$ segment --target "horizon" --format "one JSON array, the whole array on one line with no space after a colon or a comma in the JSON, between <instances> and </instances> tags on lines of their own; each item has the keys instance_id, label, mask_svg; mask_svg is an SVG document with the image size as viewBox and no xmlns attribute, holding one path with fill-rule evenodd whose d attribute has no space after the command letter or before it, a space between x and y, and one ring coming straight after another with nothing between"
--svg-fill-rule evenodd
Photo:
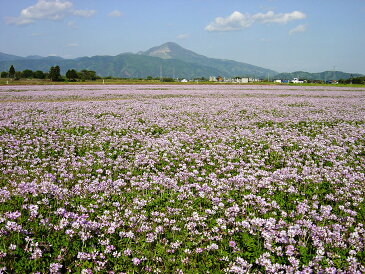
<instances>
[{"instance_id":1,"label":"horizon","mask_svg":"<svg viewBox=\"0 0 365 274\"><path fill-rule=\"evenodd\" d=\"M163 1L125 1L121 3L115 0L109 1L107 5L98 1L31 0L8 2L0 0L4 7L0 12L1 22L0 35L1 43L0 52L18 56L57 56L67 59L107 55L112 56L125 53L136 53L169 42L176 43L182 47L210 58L223 59L246 63L280 72L288 72L303 71L313 73L328 71L338 71L365 74L365 68L362 61L365 57L362 47L365 43L365 38L360 35L365 27L365 1L355 0L344 2L338 0L330 1L310 1L268 0L242 2L235 0L230 0L223 3L215 0L195 0L167 2Z\"/></svg>"}]
</instances>

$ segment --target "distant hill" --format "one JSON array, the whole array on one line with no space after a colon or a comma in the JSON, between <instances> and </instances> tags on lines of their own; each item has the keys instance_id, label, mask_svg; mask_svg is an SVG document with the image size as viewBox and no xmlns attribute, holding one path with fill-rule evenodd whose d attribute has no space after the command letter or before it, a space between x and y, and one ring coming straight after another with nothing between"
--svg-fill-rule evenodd
<instances>
[{"instance_id":1,"label":"distant hill","mask_svg":"<svg viewBox=\"0 0 365 274\"><path fill-rule=\"evenodd\" d=\"M25 58L23 57L13 55L7 54L0 52L0 63L1 61L5 61L20 60Z\"/></svg>"},{"instance_id":2,"label":"distant hill","mask_svg":"<svg viewBox=\"0 0 365 274\"><path fill-rule=\"evenodd\" d=\"M0 62L5 61L23 60L39 60L43 59L54 60L62 60L63 58L58 56L54 56L44 57L36 55L32 55L30 56L24 57L13 55L7 54L0 52Z\"/></svg>"},{"instance_id":3,"label":"distant hill","mask_svg":"<svg viewBox=\"0 0 365 274\"><path fill-rule=\"evenodd\" d=\"M272 77L278 73L272 70L245 63L229 60L210 58L207 57L186 49L175 43L169 42L150 49L144 52L140 52L139 54L144 55L158 57L164 59L174 59L218 69L221 71L220 75L225 77L244 76L264 78L268 76Z\"/></svg>"},{"instance_id":4,"label":"distant hill","mask_svg":"<svg viewBox=\"0 0 365 274\"><path fill-rule=\"evenodd\" d=\"M278 73L272 70L245 63L230 60L211 58L198 54L190 50L186 49L175 43L170 42L151 48L146 51L142 51L136 54L130 53L124 53L114 56L104 56L82 57L71 59L66 59L56 56L43 57L35 55L26 57L22 57L3 53L0 53L0 71L8 71L11 65L14 65L16 71L22 71L28 69L35 71L39 70L48 72L52 66L60 66L62 74L65 74L68 69L75 69L79 71L86 69L95 71L98 75L103 77L110 76L124 78L146 78L147 76L160 77L188 78L188 79L213 76L232 77L238 76L245 77L267 78L274 79L290 80L294 78L313 80L331 80L348 79L352 76L357 77L362 75L356 73L352 74L336 71L329 71L318 73L311 73L300 71L289 73Z\"/></svg>"},{"instance_id":5,"label":"distant hill","mask_svg":"<svg viewBox=\"0 0 365 274\"><path fill-rule=\"evenodd\" d=\"M81 69L94 70L99 76L107 76L131 78L147 77L148 76L159 77L161 73L163 77L190 78L216 76L231 77L235 76L258 77L264 77L276 75L275 71L244 63L234 61L209 58L198 54L183 48L177 44L169 42L157 47L152 48L144 52L140 52L136 54L130 53L125 53L114 56L102 56L84 57L73 59L63 59L59 57L40 57L38 56L22 57L4 54L0 55L0 71L7 71L12 64L18 72L26 69L48 71L51 66L59 65L63 74L69 69L83 70Z\"/></svg>"},{"instance_id":6,"label":"distant hill","mask_svg":"<svg viewBox=\"0 0 365 274\"><path fill-rule=\"evenodd\" d=\"M61 69L61 74L65 74L67 70L72 69L79 71L84 69L96 71L97 75L104 77L109 76L125 78L145 78L148 76L159 77L162 70L162 77L169 77L190 78L214 75L220 75L221 71L217 69L213 68L185 62L178 60L165 60L160 58L127 53L114 56L101 56L85 57L74 59L58 59L51 57L33 60L22 60L4 61L0 62L0 71L7 71L12 64L18 72L26 69L30 69L34 71L39 70L48 72L51 66L59 65Z\"/></svg>"},{"instance_id":7,"label":"distant hill","mask_svg":"<svg viewBox=\"0 0 365 274\"><path fill-rule=\"evenodd\" d=\"M353 73L347 73L339 71L326 71L318 73L312 73L301 71L295 71L297 72L287 73L281 73L275 76L275 79L287 80L291 80L294 78L296 78L308 80L319 80L324 81L331 80L348 79L352 77L357 77L362 76L361 74Z\"/></svg>"}]
</instances>

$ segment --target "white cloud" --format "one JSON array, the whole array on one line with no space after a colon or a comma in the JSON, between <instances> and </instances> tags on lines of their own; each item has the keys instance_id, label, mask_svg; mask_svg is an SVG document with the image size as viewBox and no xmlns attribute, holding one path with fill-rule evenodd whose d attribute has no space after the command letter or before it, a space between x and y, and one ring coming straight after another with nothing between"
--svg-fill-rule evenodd
<instances>
[{"instance_id":1,"label":"white cloud","mask_svg":"<svg viewBox=\"0 0 365 274\"><path fill-rule=\"evenodd\" d=\"M114 10L107 15L110 17L118 17L122 16L122 13L118 10Z\"/></svg>"},{"instance_id":2,"label":"white cloud","mask_svg":"<svg viewBox=\"0 0 365 274\"><path fill-rule=\"evenodd\" d=\"M302 32L305 32L306 30L306 25L298 25L297 27L289 31L289 33L290 35Z\"/></svg>"},{"instance_id":3,"label":"white cloud","mask_svg":"<svg viewBox=\"0 0 365 274\"><path fill-rule=\"evenodd\" d=\"M247 14L243 14L235 10L232 14L227 17L217 17L214 22L211 23L205 27L205 30L210 31L230 31L239 30L250 27L254 22L261 23L272 23L285 24L291 21L304 19L306 16L305 14L299 11L294 11L290 13L280 13L276 14L276 13L272 11L268 11L267 13L258 13L253 15Z\"/></svg>"},{"instance_id":4,"label":"white cloud","mask_svg":"<svg viewBox=\"0 0 365 274\"><path fill-rule=\"evenodd\" d=\"M225 18L221 17L217 17L214 22L211 23L205 27L205 30L210 31L228 31L239 30L243 28L249 27L252 23L252 21L249 15L246 15L241 13L237 11L234 11L231 15Z\"/></svg>"},{"instance_id":5,"label":"white cloud","mask_svg":"<svg viewBox=\"0 0 365 274\"><path fill-rule=\"evenodd\" d=\"M34 22L35 21L30 19L18 17L6 17L5 20L6 23L10 25L25 25L30 24Z\"/></svg>"},{"instance_id":6,"label":"white cloud","mask_svg":"<svg viewBox=\"0 0 365 274\"><path fill-rule=\"evenodd\" d=\"M290 13L286 13L276 14L272 11L269 11L265 14L261 13L257 13L251 17L256 21L264 23L274 23L285 24L289 22L289 21L298 20L304 19L306 16L305 14L299 11L294 11Z\"/></svg>"},{"instance_id":7,"label":"white cloud","mask_svg":"<svg viewBox=\"0 0 365 274\"><path fill-rule=\"evenodd\" d=\"M36 4L23 9L18 17L10 17L6 18L7 24L24 25L33 23L37 20L61 20L67 16L73 15L76 16L88 17L92 16L95 12L94 10L75 10L73 7L73 3L69 1L57 0L38 0Z\"/></svg>"},{"instance_id":8,"label":"white cloud","mask_svg":"<svg viewBox=\"0 0 365 274\"><path fill-rule=\"evenodd\" d=\"M189 36L189 34L185 33L178 35L177 38L178 39L182 40L188 38Z\"/></svg>"},{"instance_id":9,"label":"white cloud","mask_svg":"<svg viewBox=\"0 0 365 274\"><path fill-rule=\"evenodd\" d=\"M65 46L67 47L77 47L80 45L77 43L70 43Z\"/></svg>"}]
</instances>

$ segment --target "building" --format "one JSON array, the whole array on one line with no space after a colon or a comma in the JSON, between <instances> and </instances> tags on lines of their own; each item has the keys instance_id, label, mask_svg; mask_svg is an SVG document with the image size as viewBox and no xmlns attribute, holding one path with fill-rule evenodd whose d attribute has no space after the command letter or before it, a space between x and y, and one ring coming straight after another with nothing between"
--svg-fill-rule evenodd
<instances>
[{"instance_id":1,"label":"building","mask_svg":"<svg viewBox=\"0 0 365 274\"><path fill-rule=\"evenodd\" d=\"M234 83L242 83L259 82L260 80L260 79L245 77L226 78L224 78L220 76L214 77L216 76L210 76L209 79L209 81L213 82L217 82Z\"/></svg>"},{"instance_id":2,"label":"building","mask_svg":"<svg viewBox=\"0 0 365 274\"><path fill-rule=\"evenodd\" d=\"M328 80L327 79L326 84L338 84L338 81L334 80Z\"/></svg>"},{"instance_id":3,"label":"building","mask_svg":"<svg viewBox=\"0 0 365 274\"><path fill-rule=\"evenodd\" d=\"M304 81L297 79L299 78L295 78L290 82L293 83L304 83Z\"/></svg>"}]
</instances>

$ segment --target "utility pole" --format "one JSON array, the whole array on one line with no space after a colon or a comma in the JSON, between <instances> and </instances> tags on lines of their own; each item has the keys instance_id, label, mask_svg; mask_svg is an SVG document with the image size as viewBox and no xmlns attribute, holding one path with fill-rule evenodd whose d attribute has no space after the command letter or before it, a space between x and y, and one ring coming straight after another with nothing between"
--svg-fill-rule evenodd
<instances>
[{"instance_id":1,"label":"utility pole","mask_svg":"<svg viewBox=\"0 0 365 274\"><path fill-rule=\"evenodd\" d=\"M336 74L335 71L335 65L333 68L333 81L334 79L336 81L335 77L336 79L335 74Z\"/></svg>"},{"instance_id":2,"label":"utility pole","mask_svg":"<svg viewBox=\"0 0 365 274\"><path fill-rule=\"evenodd\" d=\"M162 81L162 65L160 65L160 81Z\"/></svg>"}]
</instances>

